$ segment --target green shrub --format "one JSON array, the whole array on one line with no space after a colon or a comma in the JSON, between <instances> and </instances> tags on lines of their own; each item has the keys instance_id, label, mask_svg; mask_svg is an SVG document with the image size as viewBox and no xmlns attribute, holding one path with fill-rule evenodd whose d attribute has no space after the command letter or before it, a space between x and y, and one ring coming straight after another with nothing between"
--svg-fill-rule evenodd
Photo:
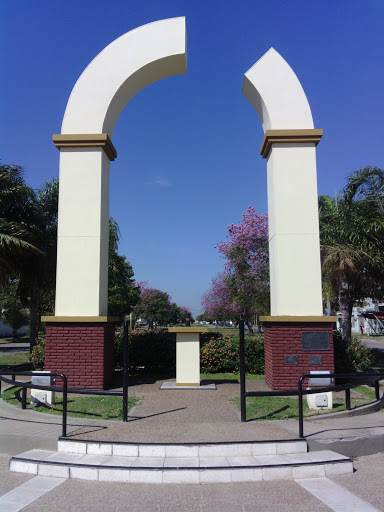
<instances>
[{"instance_id":1,"label":"green shrub","mask_svg":"<svg viewBox=\"0 0 384 512\"><path fill-rule=\"evenodd\" d=\"M201 373L223 373L228 372L235 373L239 373L239 336L235 334L222 334L212 338L201 347ZM264 374L264 340L263 335L258 335L254 337L245 336L245 369L247 373L254 374Z\"/></svg>"},{"instance_id":2,"label":"green shrub","mask_svg":"<svg viewBox=\"0 0 384 512\"><path fill-rule=\"evenodd\" d=\"M31 354L30 359L35 369L43 370L44 369L45 359L45 339L38 339L33 349Z\"/></svg>"},{"instance_id":3,"label":"green shrub","mask_svg":"<svg viewBox=\"0 0 384 512\"><path fill-rule=\"evenodd\" d=\"M335 369L335 373L350 373L367 370L372 365L373 359L373 354L372 350L365 346L359 341L355 339L348 340L343 338L341 331L333 331Z\"/></svg>"},{"instance_id":4,"label":"green shrub","mask_svg":"<svg viewBox=\"0 0 384 512\"><path fill-rule=\"evenodd\" d=\"M131 369L143 367L146 374L165 372L175 372L176 360L176 334L165 331L135 331L128 332L128 363ZM218 332L201 333L201 352L200 356L202 373L217 373L228 372L237 373L239 369L239 336L232 334L222 334ZM264 374L264 346L263 335L258 335L254 337L245 337L246 372L253 374ZM123 363L122 357L123 353L123 328L118 328L115 333L115 359L116 367L121 368Z\"/></svg>"},{"instance_id":5,"label":"green shrub","mask_svg":"<svg viewBox=\"0 0 384 512\"><path fill-rule=\"evenodd\" d=\"M217 331L213 331L209 332L204 332L200 334L200 347L202 347L212 340L213 339L217 339L222 337L222 333L221 333Z\"/></svg>"}]
</instances>

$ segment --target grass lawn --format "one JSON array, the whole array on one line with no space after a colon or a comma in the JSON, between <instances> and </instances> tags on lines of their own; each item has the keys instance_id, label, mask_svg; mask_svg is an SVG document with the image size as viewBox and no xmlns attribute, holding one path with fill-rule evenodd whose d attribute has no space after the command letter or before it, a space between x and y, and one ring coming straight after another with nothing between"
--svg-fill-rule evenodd
<instances>
[{"instance_id":1,"label":"grass lawn","mask_svg":"<svg viewBox=\"0 0 384 512\"><path fill-rule=\"evenodd\" d=\"M298 419L298 398L280 397L266 396L264 397L250 397L246 398L246 413L248 421L273 420L294 419ZM351 406L354 408L368 403L375 399L375 393L373 389L363 386L359 386L353 389L367 398L351 398ZM345 410L345 400L341 398L337 398L333 400L333 410L324 410L324 413L337 412ZM304 397L303 404L304 416L311 416L323 414L308 408L306 399ZM240 411L240 396L231 400L237 407Z\"/></svg>"},{"instance_id":2,"label":"grass lawn","mask_svg":"<svg viewBox=\"0 0 384 512\"><path fill-rule=\"evenodd\" d=\"M2 355L0 357L0 369L12 365L16 365L25 363L29 363L29 352L24 352L20 353L14 353Z\"/></svg>"},{"instance_id":3,"label":"grass lawn","mask_svg":"<svg viewBox=\"0 0 384 512\"><path fill-rule=\"evenodd\" d=\"M384 352L382 351L374 350L373 348L374 358L373 363L373 367L379 371L384 371Z\"/></svg>"},{"instance_id":4,"label":"grass lawn","mask_svg":"<svg viewBox=\"0 0 384 512\"><path fill-rule=\"evenodd\" d=\"M116 396L70 396L68 400L68 416L95 419L121 420L123 406L122 401L122 397ZM11 388L2 393L2 398L9 403L16 406L21 406L21 386L15 388ZM35 406L34 410L40 412L57 415L62 415L63 402L61 396L56 398L56 403L52 408L47 406ZM128 397L128 410L139 403L140 398L132 395Z\"/></svg>"}]
</instances>

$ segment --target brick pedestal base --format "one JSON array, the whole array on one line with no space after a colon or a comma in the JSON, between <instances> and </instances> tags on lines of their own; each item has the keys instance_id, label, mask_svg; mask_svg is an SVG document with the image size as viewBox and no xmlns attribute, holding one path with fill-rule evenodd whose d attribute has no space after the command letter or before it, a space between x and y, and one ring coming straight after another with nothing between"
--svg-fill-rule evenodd
<instances>
[{"instance_id":1,"label":"brick pedestal base","mask_svg":"<svg viewBox=\"0 0 384 512\"><path fill-rule=\"evenodd\" d=\"M265 361L265 377L267 385L273 390L282 390L297 389L299 377L311 371L325 371L334 372L334 355L332 329L333 325L332 321L285 321L267 321L263 319L264 327ZM307 336L302 334L312 332L318 332L322 333L323 342L329 340L328 348L323 350L315 349L317 343L306 343ZM264 317L273 319L277 317Z\"/></svg>"},{"instance_id":2,"label":"brick pedestal base","mask_svg":"<svg viewBox=\"0 0 384 512\"><path fill-rule=\"evenodd\" d=\"M64 373L68 379L68 387L83 389L105 389L112 385L114 368L114 332L115 324L110 322L58 322L50 321L46 326L46 345L45 370Z\"/></svg>"}]
</instances>

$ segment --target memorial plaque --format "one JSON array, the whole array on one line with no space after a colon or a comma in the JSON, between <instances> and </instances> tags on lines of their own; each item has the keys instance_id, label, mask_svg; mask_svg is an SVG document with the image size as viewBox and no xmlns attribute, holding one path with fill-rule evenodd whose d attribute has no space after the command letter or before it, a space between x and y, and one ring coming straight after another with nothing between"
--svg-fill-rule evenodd
<instances>
[{"instance_id":1,"label":"memorial plaque","mask_svg":"<svg viewBox=\"0 0 384 512\"><path fill-rule=\"evenodd\" d=\"M298 363L298 356L296 355L285 355L285 364L288 365L297 365Z\"/></svg>"},{"instance_id":2,"label":"memorial plaque","mask_svg":"<svg viewBox=\"0 0 384 512\"><path fill-rule=\"evenodd\" d=\"M321 365L323 364L323 360L322 356L316 355L313 355L309 356L309 365Z\"/></svg>"},{"instance_id":3,"label":"memorial plaque","mask_svg":"<svg viewBox=\"0 0 384 512\"><path fill-rule=\"evenodd\" d=\"M315 351L330 350L329 333L327 332L302 332L302 345L303 351Z\"/></svg>"}]
</instances>

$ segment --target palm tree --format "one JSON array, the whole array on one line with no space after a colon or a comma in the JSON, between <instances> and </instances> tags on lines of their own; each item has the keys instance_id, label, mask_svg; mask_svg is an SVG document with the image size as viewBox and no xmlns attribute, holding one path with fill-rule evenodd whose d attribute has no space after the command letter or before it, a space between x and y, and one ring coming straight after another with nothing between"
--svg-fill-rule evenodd
<instances>
[{"instance_id":1,"label":"palm tree","mask_svg":"<svg viewBox=\"0 0 384 512\"><path fill-rule=\"evenodd\" d=\"M368 167L357 171L348 177L346 186L338 197L332 198L328 196L320 196L319 201L320 233L323 278L330 283L328 288L337 290L339 304L342 320L343 336L349 339L351 335L351 316L354 303L367 297L378 297L384 295L384 176L383 170L373 167Z\"/></svg>"},{"instance_id":2,"label":"palm tree","mask_svg":"<svg viewBox=\"0 0 384 512\"><path fill-rule=\"evenodd\" d=\"M26 254L19 260L20 282L20 292L22 301L30 312L30 334L31 346L33 346L37 337L41 314L52 313L54 309L56 269L57 235L58 197L59 183L57 179L51 182L47 181L35 194L31 203L29 223L28 227L39 250L39 253Z\"/></svg>"},{"instance_id":3,"label":"palm tree","mask_svg":"<svg viewBox=\"0 0 384 512\"><path fill-rule=\"evenodd\" d=\"M39 318L41 313L53 309L56 265L58 187L58 181L48 182L37 192L26 185L21 167L13 165L0 165L0 283L5 289L9 288L11 282L18 284L17 294L23 305L29 309L30 315L30 338L32 347L37 336Z\"/></svg>"},{"instance_id":4,"label":"palm tree","mask_svg":"<svg viewBox=\"0 0 384 512\"><path fill-rule=\"evenodd\" d=\"M25 184L21 167L12 165L0 165L0 283L5 284L9 277L10 273L14 273L18 260L28 254L41 254L41 250L36 246L36 242L28 226L28 221L31 214L31 208L35 195L33 190Z\"/></svg>"}]
</instances>

